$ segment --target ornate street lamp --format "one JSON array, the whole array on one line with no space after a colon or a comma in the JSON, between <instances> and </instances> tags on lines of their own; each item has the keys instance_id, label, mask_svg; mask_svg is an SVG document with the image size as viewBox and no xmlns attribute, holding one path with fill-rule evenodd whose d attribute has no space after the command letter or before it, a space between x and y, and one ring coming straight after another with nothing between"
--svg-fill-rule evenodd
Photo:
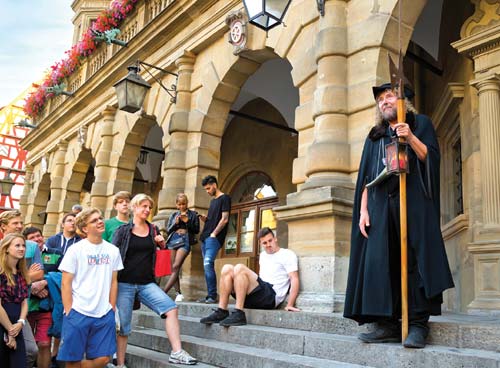
<instances>
[{"instance_id":1,"label":"ornate street lamp","mask_svg":"<svg viewBox=\"0 0 500 368\"><path fill-rule=\"evenodd\" d=\"M4 178L0 180L0 191L1 191L0 195L3 196L9 196L11 195L11 191L13 187L15 184L14 180L11 178L10 173L11 173L10 169L6 171Z\"/></svg>"},{"instance_id":2,"label":"ornate street lamp","mask_svg":"<svg viewBox=\"0 0 500 368\"><path fill-rule=\"evenodd\" d=\"M146 94L151 87L138 73L140 69L138 65L132 65L127 68L129 72L126 77L125 77L114 85L117 96L118 104L118 109L132 113L133 113L141 109Z\"/></svg>"},{"instance_id":3,"label":"ornate street lamp","mask_svg":"<svg viewBox=\"0 0 500 368\"><path fill-rule=\"evenodd\" d=\"M140 66L143 66L148 74L171 96L171 102L175 103L177 94L176 87L178 75L176 74L158 67L138 60L136 64L128 67L129 72L126 77L125 77L114 85L117 96L118 104L118 109L132 113L134 113L141 109L143 103L146 95L151 86L148 82L143 79L138 73L140 70ZM169 88L164 85L161 80L152 74L146 67L154 68L164 74L169 74L176 77L176 83Z\"/></svg>"},{"instance_id":4,"label":"ornate street lamp","mask_svg":"<svg viewBox=\"0 0 500 368\"><path fill-rule=\"evenodd\" d=\"M243 0L250 23L266 31L267 31L280 24L283 23L283 19L292 0Z\"/></svg>"}]
</instances>

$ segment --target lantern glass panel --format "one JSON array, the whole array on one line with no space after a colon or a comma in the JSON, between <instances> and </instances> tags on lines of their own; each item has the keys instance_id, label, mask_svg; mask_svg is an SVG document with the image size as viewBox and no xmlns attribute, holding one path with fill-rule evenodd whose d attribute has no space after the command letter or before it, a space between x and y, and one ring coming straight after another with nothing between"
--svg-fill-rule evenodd
<instances>
[{"instance_id":1,"label":"lantern glass panel","mask_svg":"<svg viewBox=\"0 0 500 368\"><path fill-rule=\"evenodd\" d=\"M251 19L255 17L264 12L263 0L247 0L243 2L247 10L247 12L249 19Z\"/></svg>"},{"instance_id":2,"label":"lantern glass panel","mask_svg":"<svg viewBox=\"0 0 500 368\"><path fill-rule=\"evenodd\" d=\"M136 112L141 108L144 100L149 88L141 84L136 83L128 79L125 79L115 85L116 92L118 100L119 109L125 111L132 113Z\"/></svg>"},{"instance_id":3,"label":"lantern glass panel","mask_svg":"<svg viewBox=\"0 0 500 368\"><path fill-rule=\"evenodd\" d=\"M273 17L274 17L281 20L282 19L290 1L288 0L267 0L265 3L265 12Z\"/></svg>"}]
</instances>

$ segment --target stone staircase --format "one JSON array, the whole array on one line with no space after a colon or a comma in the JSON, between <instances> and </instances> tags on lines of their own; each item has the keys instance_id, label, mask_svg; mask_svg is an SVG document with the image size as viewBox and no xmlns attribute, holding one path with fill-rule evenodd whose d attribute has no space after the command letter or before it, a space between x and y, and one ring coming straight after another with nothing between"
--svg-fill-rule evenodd
<instances>
[{"instance_id":1,"label":"stone staircase","mask_svg":"<svg viewBox=\"0 0 500 368\"><path fill-rule=\"evenodd\" d=\"M500 318L495 317L460 315L446 315L431 319L431 330L428 347L420 350L406 349L399 344L364 344L355 337L362 330L356 323L345 319L339 314L326 314L302 312L294 313L283 311L246 310L248 325L226 328L217 325L207 326L199 323L199 319L209 314L215 306L192 303L179 303L179 309L183 347L200 360L198 367L214 367L249 368L271 367L296 368L315 367L320 368L333 367L352 368L361 366L391 368L423 367L428 368L500 368ZM159 368L176 366L167 362L170 347L164 331L164 321L151 312L143 309L134 313L135 329L130 337L127 352L127 364L129 368Z\"/></svg>"}]
</instances>

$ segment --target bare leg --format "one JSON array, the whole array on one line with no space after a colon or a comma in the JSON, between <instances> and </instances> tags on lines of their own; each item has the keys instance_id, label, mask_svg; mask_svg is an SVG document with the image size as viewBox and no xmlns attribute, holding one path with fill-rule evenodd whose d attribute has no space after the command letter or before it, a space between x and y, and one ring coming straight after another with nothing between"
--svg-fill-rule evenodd
<instances>
[{"instance_id":1,"label":"bare leg","mask_svg":"<svg viewBox=\"0 0 500 368\"><path fill-rule=\"evenodd\" d=\"M52 357L57 356L59 350L60 342L60 338L56 338L54 337L52 353Z\"/></svg>"},{"instance_id":2,"label":"bare leg","mask_svg":"<svg viewBox=\"0 0 500 368\"><path fill-rule=\"evenodd\" d=\"M178 316L178 309L174 309L167 312L165 324L166 332L168 338L173 352L177 352L181 350L180 328Z\"/></svg>"},{"instance_id":3,"label":"bare leg","mask_svg":"<svg viewBox=\"0 0 500 368\"><path fill-rule=\"evenodd\" d=\"M49 368L51 363L50 343L39 343L38 345L39 353L38 351L37 363L37 367L40 368Z\"/></svg>"},{"instance_id":4,"label":"bare leg","mask_svg":"<svg viewBox=\"0 0 500 368\"><path fill-rule=\"evenodd\" d=\"M234 288L236 296L236 301L235 308L242 310L244 307L244 303L247 295L251 293L258 285L257 278L259 277L254 272L242 264L239 264L234 267Z\"/></svg>"},{"instance_id":5,"label":"bare leg","mask_svg":"<svg viewBox=\"0 0 500 368\"><path fill-rule=\"evenodd\" d=\"M81 368L82 366L81 362L65 362L65 367L68 368Z\"/></svg>"},{"instance_id":6,"label":"bare leg","mask_svg":"<svg viewBox=\"0 0 500 368\"><path fill-rule=\"evenodd\" d=\"M122 336L118 335L117 338L117 365L124 365L125 361L126 348L127 346L128 336Z\"/></svg>"},{"instance_id":7,"label":"bare leg","mask_svg":"<svg viewBox=\"0 0 500 368\"><path fill-rule=\"evenodd\" d=\"M169 279L166 285L165 290L166 294L172 287L172 286L176 285L176 290L180 293L179 280L179 274L182 267L184 261L188 254L185 250L181 248L173 252L174 256L174 262L172 268L172 274Z\"/></svg>"},{"instance_id":8,"label":"bare leg","mask_svg":"<svg viewBox=\"0 0 500 368\"><path fill-rule=\"evenodd\" d=\"M234 265L227 264L222 267L219 285L219 308L226 310L228 309L228 303L230 294L233 290L234 274Z\"/></svg>"}]
</instances>

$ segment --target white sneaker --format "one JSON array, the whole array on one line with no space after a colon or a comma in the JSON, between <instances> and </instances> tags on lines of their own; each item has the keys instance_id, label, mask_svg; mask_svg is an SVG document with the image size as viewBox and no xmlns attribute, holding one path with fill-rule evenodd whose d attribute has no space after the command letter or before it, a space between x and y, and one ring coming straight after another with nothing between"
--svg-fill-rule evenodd
<instances>
[{"instance_id":1,"label":"white sneaker","mask_svg":"<svg viewBox=\"0 0 500 368\"><path fill-rule=\"evenodd\" d=\"M184 296L180 293L179 293L176 295L175 302L183 302L184 298Z\"/></svg>"},{"instance_id":2,"label":"white sneaker","mask_svg":"<svg viewBox=\"0 0 500 368\"><path fill-rule=\"evenodd\" d=\"M197 360L184 350L181 349L180 351L175 353L173 352L172 351L169 357L169 362L171 363L178 364L193 365L197 364Z\"/></svg>"}]
</instances>

